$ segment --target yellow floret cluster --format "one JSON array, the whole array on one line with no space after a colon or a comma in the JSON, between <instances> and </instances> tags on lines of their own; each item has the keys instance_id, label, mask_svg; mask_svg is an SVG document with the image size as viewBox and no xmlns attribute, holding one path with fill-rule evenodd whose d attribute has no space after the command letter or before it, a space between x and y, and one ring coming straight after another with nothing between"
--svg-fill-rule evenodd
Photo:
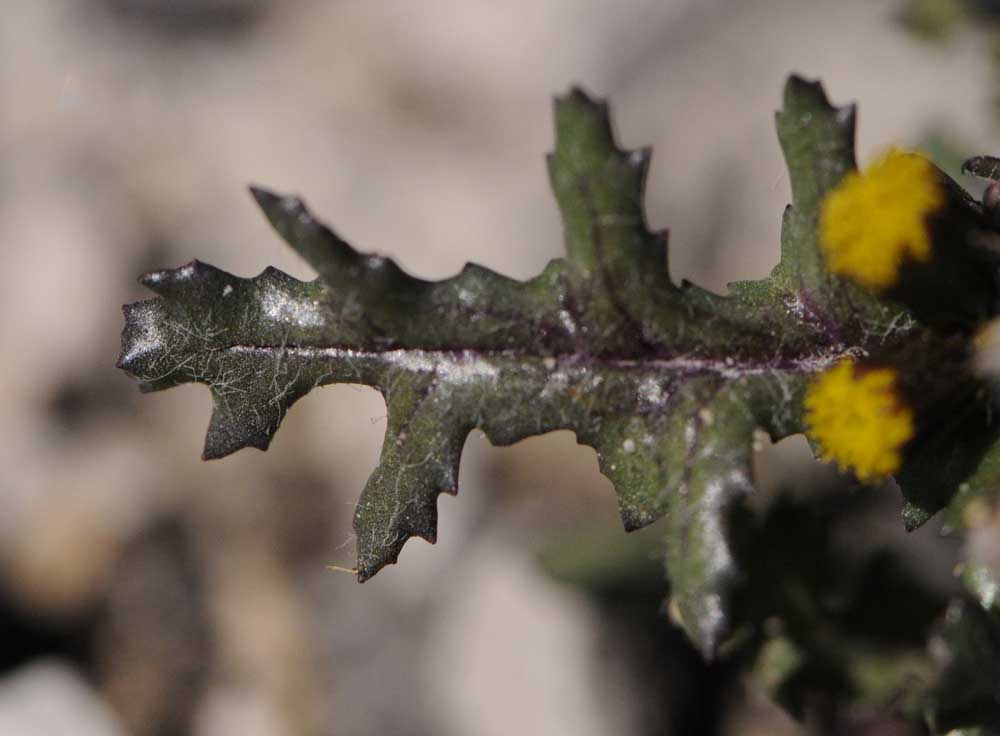
<instances>
[{"instance_id":1,"label":"yellow floret cluster","mask_svg":"<svg viewBox=\"0 0 1000 736\"><path fill-rule=\"evenodd\" d=\"M931 243L928 231L928 218L945 204L945 196L933 165L920 156L892 149L870 165L864 173L850 172L824 200L820 215L820 243L829 271L852 278L872 290L883 291L896 283L901 266L907 259L925 263L931 256Z\"/></svg>"},{"instance_id":2,"label":"yellow floret cluster","mask_svg":"<svg viewBox=\"0 0 1000 736\"><path fill-rule=\"evenodd\" d=\"M915 436L915 416L911 408L906 405L898 391L896 370L890 367L858 368L851 360L843 360L816 378L808 388L805 399L806 420L810 436L819 443L824 461L835 461L842 470L852 470L862 482L874 481L897 472L901 468L903 447Z\"/></svg>"}]
</instances>

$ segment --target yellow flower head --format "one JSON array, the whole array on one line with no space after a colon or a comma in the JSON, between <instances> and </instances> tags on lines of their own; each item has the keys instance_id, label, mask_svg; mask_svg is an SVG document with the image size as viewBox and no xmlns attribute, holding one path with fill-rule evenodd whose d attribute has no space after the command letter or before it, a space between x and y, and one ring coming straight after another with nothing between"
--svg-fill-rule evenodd
<instances>
[{"instance_id":1,"label":"yellow flower head","mask_svg":"<svg viewBox=\"0 0 1000 736\"><path fill-rule=\"evenodd\" d=\"M931 258L931 244L928 232L928 217L945 205L945 196L933 165L920 156L892 149L870 165L864 173L849 172L837 187L828 194L822 205L820 216L820 242L828 270L846 276L877 292L895 285L901 264L906 260L925 262Z\"/></svg>"},{"instance_id":2,"label":"yellow flower head","mask_svg":"<svg viewBox=\"0 0 1000 736\"><path fill-rule=\"evenodd\" d=\"M805 399L806 420L810 436L819 443L824 461L836 461L841 470L853 470L861 481L873 481L896 472L901 468L903 447L915 436L915 414L904 402L898 391L896 370L890 367L858 368L851 360L843 360L819 376L808 387Z\"/></svg>"}]
</instances>

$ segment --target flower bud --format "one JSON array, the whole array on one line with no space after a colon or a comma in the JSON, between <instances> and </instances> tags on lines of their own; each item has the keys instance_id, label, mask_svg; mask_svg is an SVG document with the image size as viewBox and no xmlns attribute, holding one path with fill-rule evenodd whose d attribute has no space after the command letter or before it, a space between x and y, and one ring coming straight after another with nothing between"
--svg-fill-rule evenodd
<instances>
[{"instance_id":1,"label":"flower bud","mask_svg":"<svg viewBox=\"0 0 1000 736\"><path fill-rule=\"evenodd\" d=\"M819 243L828 269L908 307L925 325L970 332L979 323L995 314L999 290L996 276L997 254L982 244L997 232L992 218L953 181L922 156L893 149L873 162L864 172L850 172L825 199L820 212Z\"/></svg>"},{"instance_id":2,"label":"flower bud","mask_svg":"<svg viewBox=\"0 0 1000 736\"><path fill-rule=\"evenodd\" d=\"M842 471L852 471L861 482L874 482L919 468L920 480L931 486L948 487L977 461L977 453L990 434L996 434L990 423L990 407L993 400L987 385L976 372L976 352L971 341L963 336L940 338L928 331L908 342L861 361L843 360L814 378L805 392L804 407L808 435L818 445L822 459L835 462ZM925 467L925 459L932 457L939 467Z\"/></svg>"}]
</instances>

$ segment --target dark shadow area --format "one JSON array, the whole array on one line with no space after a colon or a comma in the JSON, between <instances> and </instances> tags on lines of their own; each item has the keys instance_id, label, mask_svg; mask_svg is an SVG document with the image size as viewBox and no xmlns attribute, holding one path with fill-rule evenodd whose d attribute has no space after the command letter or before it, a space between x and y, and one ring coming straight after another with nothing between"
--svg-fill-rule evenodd
<instances>
[{"instance_id":1,"label":"dark shadow area","mask_svg":"<svg viewBox=\"0 0 1000 736\"><path fill-rule=\"evenodd\" d=\"M239 35L253 29L266 14L270 5L269 0L94 0L115 20L132 29L169 36L216 36L229 37Z\"/></svg>"},{"instance_id":2,"label":"dark shadow area","mask_svg":"<svg viewBox=\"0 0 1000 736\"><path fill-rule=\"evenodd\" d=\"M99 621L99 612L96 607L78 615L58 619L39 616L37 612L25 609L5 589L0 589L0 677L37 659L60 658L71 662L89 677L94 677L93 633Z\"/></svg>"}]
</instances>

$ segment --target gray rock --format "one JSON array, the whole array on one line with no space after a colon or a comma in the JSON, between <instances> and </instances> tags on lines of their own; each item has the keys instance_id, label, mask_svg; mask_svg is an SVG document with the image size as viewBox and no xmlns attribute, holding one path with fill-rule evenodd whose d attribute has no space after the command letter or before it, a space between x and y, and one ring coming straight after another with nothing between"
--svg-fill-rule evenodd
<instances>
[{"instance_id":1,"label":"gray rock","mask_svg":"<svg viewBox=\"0 0 1000 736\"><path fill-rule=\"evenodd\" d=\"M0 681L0 734L8 736L124 736L124 731L109 708L77 670L67 663L57 660L42 660L25 666Z\"/></svg>"}]
</instances>

